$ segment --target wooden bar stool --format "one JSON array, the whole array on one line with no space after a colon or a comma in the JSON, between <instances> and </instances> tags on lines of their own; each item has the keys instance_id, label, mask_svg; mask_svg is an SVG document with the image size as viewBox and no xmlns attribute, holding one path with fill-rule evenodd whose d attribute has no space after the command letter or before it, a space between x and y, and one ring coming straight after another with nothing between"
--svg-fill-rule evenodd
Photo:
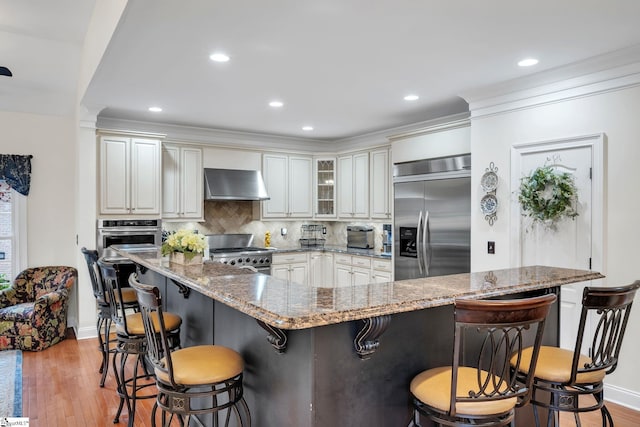
<instances>
[{"instance_id":1,"label":"wooden bar stool","mask_svg":"<svg viewBox=\"0 0 640 427\"><path fill-rule=\"evenodd\" d=\"M251 419L248 407L243 397L243 376L244 362L240 354L231 349L216 345L202 345L180 349L172 352L167 339L167 331L163 314L160 292L157 287L142 284L137 281L136 275L132 274L129 279L129 284L136 289L148 342L148 357L154 367L158 392L157 399L152 412L152 426L156 425L156 413L159 406L162 411L162 426L170 425L174 415L178 418L180 425L188 425L191 417L203 414L213 414L215 427L219 425L219 412L226 410L224 425L229 427L232 412L236 415L237 426L250 427ZM151 319L161 319L157 324ZM168 421L166 414L170 414Z\"/></svg>"},{"instance_id":2,"label":"wooden bar stool","mask_svg":"<svg viewBox=\"0 0 640 427\"><path fill-rule=\"evenodd\" d=\"M545 321L551 305L556 299L555 295L550 295L514 300L456 300L454 313L455 329L452 365L429 369L414 377L410 385L415 411L410 426L419 426L419 414L423 414L431 420L442 425L453 426L504 426L512 423L516 406L524 405L530 397L530 385L533 379L532 375L520 384L510 368L510 357L513 353L520 354L526 345L527 338L524 334L525 329L534 332L532 359L534 365L541 342ZM478 338L481 343L477 352L464 345ZM520 359L515 357L518 364Z\"/></svg>"},{"instance_id":3,"label":"wooden bar stool","mask_svg":"<svg viewBox=\"0 0 640 427\"><path fill-rule=\"evenodd\" d=\"M548 408L547 426L557 426L559 421L558 416L559 411L573 412L577 427L580 426L579 413L600 410L602 417L602 426L613 426L614 422L604 403L603 390L604 377L616 369L622 341L636 292L640 286L640 281L636 281L632 284L624 287L607 288L603 287L586 287L583 292L581 316L574 350L567 350L555 347L541 346L537 363L533 369L529 364L532 348L523 350L522 361L517 369L520 377L530 376L532 368L535 372L531 402L533 406L536 426L540 426L539 421L538 407ZM591 357L581 354L583 343L589 344ZM588 325L594 325L592 336L584 336ZM588 402L581 398L589 395L594 397L595 403Z\"/></svg>"},{"instance_id":4,"label":"wooden bar stool","mask_svg":"<svg viewBox=\"0 0 640 427\"><path fill-rule=\"evenodd\" d=\"M149 381L150 375L146 369L145 360L148 344L143 324L142 314L138 311L131 314L126 314L126 305L118 303L124 300L123 290L120 285L118 264L108 263L101 259L97 261L100 270L106 295L111 307L112 321L116 326L116 335L117 343L113 360L113 369L116 374L117 389L120 399L119 405L113 422L117 424L123 407L125 403L129 414L128 426L133 427L134 423L137 399L156 398L156 393L153 381ZM154 318L152 322L166 324L168 346L172 349L180 347L180 327L183 319L173 313L164 313L162 319ZM134 365L131 377L127 377L126 367L128 358L131 355L135 357ZM147 379L147 382L137 383L141 379ZM145 394L147 388L153 390ZM120 363L117 362L117 356L120 356ZM142 366L143 373L138 372Z\"/></svg>"}]
</instances>

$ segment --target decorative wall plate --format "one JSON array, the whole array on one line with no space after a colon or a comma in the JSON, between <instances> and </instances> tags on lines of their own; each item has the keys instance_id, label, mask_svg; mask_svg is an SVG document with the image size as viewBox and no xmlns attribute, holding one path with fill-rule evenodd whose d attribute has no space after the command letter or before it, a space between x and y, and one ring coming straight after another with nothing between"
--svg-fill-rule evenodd
<instances>
[{"instance_id":1,"label":"decorative wall plate","mask_svg":"<svg viewBox=\"0 0 640 427\"><path fill-rule=\"evenodd\" d=\"M496 190L498 183L498 177L496 173L492 171L488 171L484 173L481 179L481 186L484 192L492 192Z\"/></svg>"},{"instance_id":2,"label":"decorative wall plate","mask_svg":"<svg viewBox=\"0 0 640 427\"><path fill-rule=\"evenodd\" d=\"M482 198L480 203L483 214L488 215L496 214L498 202L496 196L492 194L487 194Z\"/></svg>"}]
</instances>

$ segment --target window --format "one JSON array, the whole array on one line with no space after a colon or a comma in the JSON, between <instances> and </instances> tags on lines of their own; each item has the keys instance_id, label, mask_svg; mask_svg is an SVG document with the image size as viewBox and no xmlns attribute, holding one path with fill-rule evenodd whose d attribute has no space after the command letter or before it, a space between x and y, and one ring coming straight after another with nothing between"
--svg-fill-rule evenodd
<instances>
[{"instance_id":1,"label":"window","mask_svg":"<svg viewBox=\"0 0 640 427\"><path fill-rule=\"evenodd\" d=\"M13 190L2 180L0 180L0 273L4 274L7 279L12 280L21 271L26 267L26 197L21 195Z\"/></svg>"}]
</instances>

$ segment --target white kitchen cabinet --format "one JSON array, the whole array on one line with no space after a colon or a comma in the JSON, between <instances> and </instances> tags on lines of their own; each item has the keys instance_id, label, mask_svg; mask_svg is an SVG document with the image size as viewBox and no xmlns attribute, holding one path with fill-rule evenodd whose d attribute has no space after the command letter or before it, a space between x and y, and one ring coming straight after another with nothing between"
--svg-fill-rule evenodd
<instances>
[{"instance_id":1,"label":"white kitchen cabinet","mask_svg":"<svg viewBox=\"0 0 640 427\"><path fill-rule=\"evenodd\" d=\"M370 153L370 187L371 191L370 198L370 215L372 219L391 219L390 199L391 187L389 153L389 149L385 149L375 150Z\"/></svg>"},{"instance_id":2,"label":"white kitchen cabinet","mask_svg":"<svg viewBox=\"0 0 640 427\"><path fill-rule=\"evenodd\" d=\"M335 274L334 272L335 281L334 286L339 287L368 284L371 283L371 259L367 257L356 256L341 254L337 254L335 257Z\"/></svg>"},{"instance_id":3,"label":"white kitchen cabinet","mask_svg":"<svg viewBox=\"0 0 640 427\"><path fill-rule=\"evenodd\" d=\"M336 158L314 158L315 209L314 216L317 218L336 218L336 190L335 186L336 176Z\"/></svg>"},{"instance_id":4,"label":"white kitchen cabinet","mask_svg":"<svg viewBox=\"0 0 640 427\"><path fill-rule=\"evenodd\" d=\"M203 220L203 176L202 149L198 147L164 144L162 152L163 189L162 218L166 220Z\"/></svg>"},{"instance_id":5,"label":"white kitchen cabinet","mask_svg":"<svg viewBox=\"0 0 640 427\"><path fill-rule=\"evenodd\" d=\"M332 287L334 283L334 257L332 253L318 252L312 252L309 256L309 273L310 285L316 287Z\"/></svg>"},{"instance_id":6,"label":"white kitchen cabinet","mask_svg":"<svg viewBox=\"0 0 640 427\"><path fill-rule=\"evenodd\" d=\"M159 139L105 135L100 138L100 214L108 215L115 214L160 215L161 201L161 143Z\"/></svg>"},{"instance_id":7,"label":"white kitchen cabinet","mask_svg":"<svg viewBox=\"0 0 640 427\"><path fill-rule=\"evenodd\" d=\"M270 154L264 154L263 159L263 174L266 186L270 199L262 203L262 218L309 218L313 216L313 187L313 165L311 157Z\"/></svg>"},{"instance_id":8,"label":"white kitchen cabinet","mask_svg":"<svg viewBox=\"0 0 640 427\"><path fill-rule=\"evenodd\" d=\"M309 285L309 265L307 253L285 253L283 254L274 254L272 258L271 275L276 278L306 285Z\"/></svg>"},{"instance_id":9,"label":"white kitchen cabinet","mask_svg":"<svg viewBox=\"0 0 640 427\"><path fill-rule=\"evenodd\" d=\"M360 218L368 218L369 214L369 153L360 153L356 154L341 156L338 159L337 172L338 217L343 219Z\"/></svg>"},{"instance_id":10,"label":"white kitchen cabinet","mask_svg":"<svg viewBox=\"0 0 640 427\"><path fill-rule=\"evenodd\" d=\"M392 269L390 260L374 259L371 266L371 275L372 283L383 283L392 281Z\"/></svg>"}]
</instances>

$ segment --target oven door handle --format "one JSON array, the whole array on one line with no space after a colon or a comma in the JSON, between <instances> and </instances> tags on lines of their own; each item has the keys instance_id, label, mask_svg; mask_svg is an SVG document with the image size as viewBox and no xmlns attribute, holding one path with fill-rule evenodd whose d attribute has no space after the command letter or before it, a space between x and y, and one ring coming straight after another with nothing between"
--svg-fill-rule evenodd
<instances>
[{"instance_id":1,"label":"oven door handle","mask_svg":"<svg viewBox=\"0 0 640 427\"><path fill-rule=\"evenodd\" d=\"M245 269L249 270L253 272L258 272L258 269L253 266L249 265L243 265L238 268Z\"/></svg>"},{"instance_id":2,"label":"oven door handle","mask_svg":"<svg viewBox=\"0 0 640 427\"><path fill-rule=\"evenodd\" d=\"M152 229L148 228L104 228L98 230L100 234L123 233L131 234L132 233L137 233L154 234L162 231L160 228L156 228Z\"/></svg>"}]
</instances>

